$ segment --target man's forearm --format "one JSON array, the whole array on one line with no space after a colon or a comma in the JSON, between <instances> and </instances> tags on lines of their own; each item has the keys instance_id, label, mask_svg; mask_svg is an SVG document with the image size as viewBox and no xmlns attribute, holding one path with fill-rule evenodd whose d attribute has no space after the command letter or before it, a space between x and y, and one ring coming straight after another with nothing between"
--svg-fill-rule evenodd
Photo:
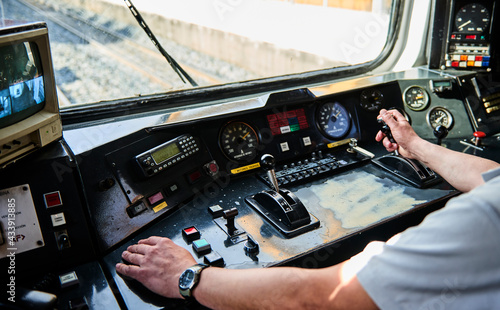
<instances>
[{"instance_id":1,"label":"man's forearm","mask_svg":"<svg viewBox=\"0 0 500 310\"><path fill-rule=\"evenodd\" d=\"M451 150L421 139L418 146L413 148L415 156L418 159L445 179L454 187L459 190L465 192L469 191L483 183L481 174L500 165L493 161L472 155Z\"/></svg>"},{"instance_id":2,"label":"man's forearm","mask_svg":"<svg viewBox=\"0 0 500 310\"><path fill-rule=\"evenodd\" d=\"M305 269L285 267L254 269L236 270L216 268L209 268L203 271L199 285L194 291L195 298L202 304L213 309L328 309L372 309L376 307L356 279L342 279L340 272L342 264L324 269Z\"/></svg>"}]
</instances>

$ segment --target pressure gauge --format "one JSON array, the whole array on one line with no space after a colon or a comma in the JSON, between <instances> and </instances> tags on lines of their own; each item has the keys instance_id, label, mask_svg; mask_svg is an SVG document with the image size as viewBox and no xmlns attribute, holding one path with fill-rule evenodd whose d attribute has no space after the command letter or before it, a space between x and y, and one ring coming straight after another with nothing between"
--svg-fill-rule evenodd
<instances>
[{"instance_id":1,"label":"pressure gauge","mask_svg":"<svg viewBox=\"0 0 500 310\"><path fill-rule=\"evenodd\" d=\"M403 100L406 106L412 110L417 111L424 110L428 106L430 101L429 96L427 92L423 87L417 86L411 86L404 91Z\"/></svg>"},{"instance_id":2,"label":"pressure gauge","mask_svg":"<svg viewBox=\"0 0 500 310\"><path fill-rule=\"evenodd\" d=\"M360 97L360 106L364 109L373 112L378 112L381 108L384 102L384 97L381 91L377 89L366 89L361 92Z\"/></svg>"},{"instance_id":3,"label":"pressure gauge","mask_svg":"<svg viewBox=\"0 0 500 310\"><path fill-rule=\"evenodd\" d=\"M436 107L432 109L431 109L427 115L427 121L430 126L434 129L440 125L446 127L447 129L451 129L453 122L454 121L453 116L450 111L442 107Z\"/></svg>"}]
</instances>

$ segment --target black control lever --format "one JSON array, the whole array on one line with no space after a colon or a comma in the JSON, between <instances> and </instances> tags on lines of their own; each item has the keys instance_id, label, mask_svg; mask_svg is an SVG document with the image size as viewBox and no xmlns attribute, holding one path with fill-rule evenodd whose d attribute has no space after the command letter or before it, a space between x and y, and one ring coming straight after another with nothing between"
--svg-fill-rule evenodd
<instances>
[{"instance_id":1,"label":"black control lever","mask_svg":"<svg viewBox=\"0 0 500 310\"><path fill-rule=\"evenodd\" d=\"M385 134L388 139L391 143L397 143L392 134L390 127L386 124L382 118L378 118L377 120L379 124L383 125L382 126L380 130ZM396 155L399 155L399 153L397 149L394 151Z\"/></svg>"},{"instance_id":2,"label":"black control lever","mask_svg":"<svg viewBox=\"0 0 500 310\"><path fill-rule=\"evenodd\" d=\"M276 177L274 170L275 160L271 154L266 154L261 157L261 165L266 171L270 181L273 186L273 190L265 190L254 195L245 198L246 202L258 211L287 237L292 237L296 235L315 228L319 226L319 220L310 214L297 196L287 189L280 189Z\"/></svg>"},{"instance_id":3,"label":"black control lever","mask_svg":"<svg viewBox=\"0 0 500 310\"><path fill-rule=\"evenodd\" d=\"M420 188L426 187L440 180L436 174L422 163L416 160L414 160L401 156L397 150L395 150L394 155L386 155L376 159L373 159L372 162L391 173L396 175ZM397 143L393 136L389 126L380 118L376 120L382 125L381 131L384 133L391 143Z\"/></svg>"},{"instance_id":4,"label":"black control lever","mask_svg":"<svg viewBox=\"0 0 500 310\"><path fill-rule=\"evenodd\" d=\"M279 192L279 187L275 172L275 161L274 157L270 154L266 154L261 157L261 159L260 163L262 167L266 172L268 177L276 192Z\"/></svg>"}]
</instances>

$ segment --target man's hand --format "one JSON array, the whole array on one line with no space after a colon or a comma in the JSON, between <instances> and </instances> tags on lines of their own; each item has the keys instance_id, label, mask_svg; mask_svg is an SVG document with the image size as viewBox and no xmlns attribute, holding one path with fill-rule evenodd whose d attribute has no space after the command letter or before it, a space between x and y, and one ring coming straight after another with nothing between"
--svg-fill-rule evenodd
<instances>
[{"instance_id":1,"label":"man's hand","mask_svg":"<svg viewBox=\"0 0 500 310\"><path fill-rule=\"evenodd\" d=\"M178 281L182 272L196 263L195 259L192 256L187 250L175 244L174 242L167 238L153 236L143 240L140 240L137 244L129 246L122 254L122 258L131 264L129 265L121 263L116 264L116 269L118 273L136 280L152 291L163 296L171 298L181 298L178 287Z\"/></svg>"},{"instance_id":2,"label":"man's hand","mask_svg":"<svg viewBox=\"0 0 500 310\"><path fill-rule=\"evenodd\" d=\"M392 152L396 150L404 157L416 159L416 155L413 151L412 147L415 142L421 140L404 116L398 110L392 110L388 111L382 108L377 119L381 119L388 125L391 130L392 135L396 143L391 142L382 131L379 131L375 137L376 141L382 142L387 151Z\"/></svg>"}]
</instances>

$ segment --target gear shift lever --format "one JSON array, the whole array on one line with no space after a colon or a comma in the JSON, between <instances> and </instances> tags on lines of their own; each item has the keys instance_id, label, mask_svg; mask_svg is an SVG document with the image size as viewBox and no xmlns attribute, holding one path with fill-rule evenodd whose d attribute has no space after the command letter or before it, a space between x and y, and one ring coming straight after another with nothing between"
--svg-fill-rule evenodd
<instances>
[{"instance_id":1,"label":"gear shift lever","mask_svg":"<svg viewBox=\"0 0 500 310\"><path fill-rule=\"evenodd\" d=\"M273 156L269 154L265 154L261 158L260 162L261 166L266 172L273 189L269 190L265 190L245 198L246 202L256 210L282 233L289 238L313 229L319 227L319 220L309 213L298 197L290 191L286 189L280 189L278 183L275 172L275 160Z\"/></svg>"},{"instance_id":2,"label":"gear shift lever","mask_svg":"<svg viewBox=\"0 0 500 310\"><path fill-rule=\"evenodd\" d=\"M276 192L279 192L279 187L275 172L275 161L274 157L270 154L264 154L261 158L260 162L263 169L266 170L267 175L273 187Z\"/></svg>"}]
</instances>

